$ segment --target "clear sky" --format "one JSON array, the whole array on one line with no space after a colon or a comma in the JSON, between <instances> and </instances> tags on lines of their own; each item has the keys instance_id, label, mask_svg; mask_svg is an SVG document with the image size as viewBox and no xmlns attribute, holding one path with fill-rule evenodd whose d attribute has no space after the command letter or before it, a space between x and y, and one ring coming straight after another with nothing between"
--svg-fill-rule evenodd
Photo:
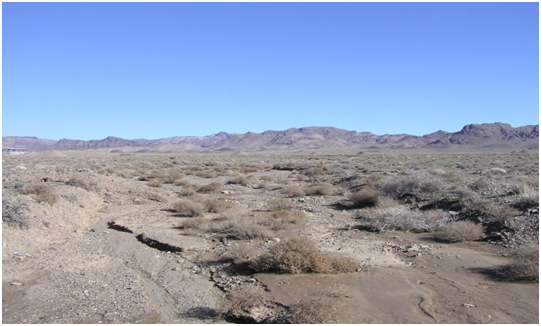
<instances>
[{"instance_id":1,"label":"clear sky","mask_svg":"<svg viewBox=\"0 0 541 326\"><path fill-rule=\"evenodd\" d=\"M30 136L58 140L62 138L88 140L114 136L129 139L154 139L176 136L203 136L220 132L239 133L316 126L328 126L358 131L370 131L378 135L406 133L420 135L442 130L453 132L470 123L506 122L515 127L539 123L539 3L532 3L3 3L2 10L2 136Z\"/></svg>"}]
</instances>

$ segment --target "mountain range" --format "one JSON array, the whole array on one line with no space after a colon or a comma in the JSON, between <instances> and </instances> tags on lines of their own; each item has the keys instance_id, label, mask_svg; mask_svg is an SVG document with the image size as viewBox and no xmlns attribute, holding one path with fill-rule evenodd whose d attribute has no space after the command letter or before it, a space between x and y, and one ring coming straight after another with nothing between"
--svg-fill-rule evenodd
<instances>
[{"instance_id":1,"label":"mountain range","mask_svg":"<svg viewBox=\"0 0 541 326\"><path fill-rule=\"evenodd\" d=\"M417 136L406 134L394 134L376 135L370 132L359 132L330 127L315 127L293 128L281 131L270 130L260 133L231 134L224 132L202 137L190 136L180 136L153 140L141 139L130 140L111 136L101 140L78 140L62 139L58 141L31 137L2 137L3 147L23 147L33 151L96 150L101 151L126 153L165 152L184 152L188 153L209 152L220 152L289 151L315 151L322 152L346 150L372 151L385 150L467 151L532 150L539 150L539 125L529 125L515 128L508 124L499 122L495 123L469 124L457 132L438 131L422 136Z\"/></svg>"}]
</instances>

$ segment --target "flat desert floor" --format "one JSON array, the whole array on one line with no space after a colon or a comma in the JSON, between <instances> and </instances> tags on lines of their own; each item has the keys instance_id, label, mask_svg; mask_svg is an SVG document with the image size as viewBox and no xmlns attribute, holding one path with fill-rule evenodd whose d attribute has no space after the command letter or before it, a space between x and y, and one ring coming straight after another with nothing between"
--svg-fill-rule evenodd
<instances>
[{"instance_id":1,"label":"flat desert floor","mask_svg":"<svg viewBox=\"0 0 541 326\"><path fill-rule=\"evenodd\" d=\"M362 323L539 323L538 251L539 161L537 152L501 153L366 153L326 155L319 153L130 154L73 151L34 153L25 156L3 156L2 323L235 323L239 322ZM466 229L454 228L458 235L451 237L451 227L459 220L470 222ZM520 253L537 246L535 257ZM291 246L302 243L299 253ZM481 235L469 231L481 227Z\"/></svg>"}]
</instances>

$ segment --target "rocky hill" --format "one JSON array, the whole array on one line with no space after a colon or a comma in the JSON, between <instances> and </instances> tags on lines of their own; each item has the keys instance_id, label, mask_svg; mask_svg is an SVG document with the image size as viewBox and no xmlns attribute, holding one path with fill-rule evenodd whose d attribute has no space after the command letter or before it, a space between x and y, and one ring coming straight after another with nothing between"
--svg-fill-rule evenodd
<instances>
[{"instance_id":1,"label":"rocky hill","mask_svg":"<svg viewBox=\"0 0 541 326\"><path fill-rule=\"evenodd\" d=\"M394 134L376 135L370 132L359 132L330 127L315 127L293 128L281 131L270 130L260 133L231 134L224 132L202 137L182 136L150 140L144 139L128 140L111 136L101 140L75 140L63 139L57 142L30 137L3 137L3 147L26 147L33 151L64 150L91 150L125 152L217 152L240 151L300 151L361 150L384 150L388 149L401 150L518 150L526 149L539 150L539 125L531 125L515 128L508 124L498 123L472 124L466 125L460 131L451 133L440 130L423 136L417 136L406 134Z\"/></svg>"}]
</instances>

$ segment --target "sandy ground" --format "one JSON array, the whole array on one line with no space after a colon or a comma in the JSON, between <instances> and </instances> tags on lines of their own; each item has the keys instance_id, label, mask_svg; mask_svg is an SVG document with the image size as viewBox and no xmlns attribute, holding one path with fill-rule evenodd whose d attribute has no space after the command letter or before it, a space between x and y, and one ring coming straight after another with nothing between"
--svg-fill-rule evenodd
<instances>
[{"instance_id":1,"label":"sandy ground","mask_svg":"<svg viewBox=\"0 0 541 326\"><path fill-rule=\"evenodd\" d=\"M3 229L2 274L2 323L226 323L217 313L223 293L217 285L212 264L228 244L222 243L219 237L207 234L187 234L176 228L179 218L171 213L169 202L177 198L171 186L150 189L145 183L112 175L74 173L78 178L95 180L101 187L101 194L71 187L62 189L76 193L77 203L61 200L53 206L32 204L32 209L49 222L48 227L34 227L28 230ZM338 196L324 197L307 197L296 203L308 214L308 220L302 232L313 239L323 251L340 252L354 258L366 268L356 273L325 275L256 274L238 278L244 281L252 278L266 287L277 303L288 305L328 287L342 289L343 294L339 299L340 314L334 323L539 323L539 284L498 282L483 272L508 262L507 252L503 248L484 242L449 244L434 241L430 234L391 232L378 234L357 229L351 212L334 209L329 205L342 198ZM240 211L256 211L261 208L261 198L276 197L278 193L272 187L257 189L240 185L226 185L227 199ZM28 180L52 175L38 169ZM164 201L146 200L149 191L162 197ZM60 173L52 178L58 180L69 179L73 175ZM285 171L270 171L275 178L285 175ZM151 240L143 243L138 236L143 233ZM133 204L139 197L144 203ZM20 174L17 180L25 181Z\"/></svg>"}]
</instances>

